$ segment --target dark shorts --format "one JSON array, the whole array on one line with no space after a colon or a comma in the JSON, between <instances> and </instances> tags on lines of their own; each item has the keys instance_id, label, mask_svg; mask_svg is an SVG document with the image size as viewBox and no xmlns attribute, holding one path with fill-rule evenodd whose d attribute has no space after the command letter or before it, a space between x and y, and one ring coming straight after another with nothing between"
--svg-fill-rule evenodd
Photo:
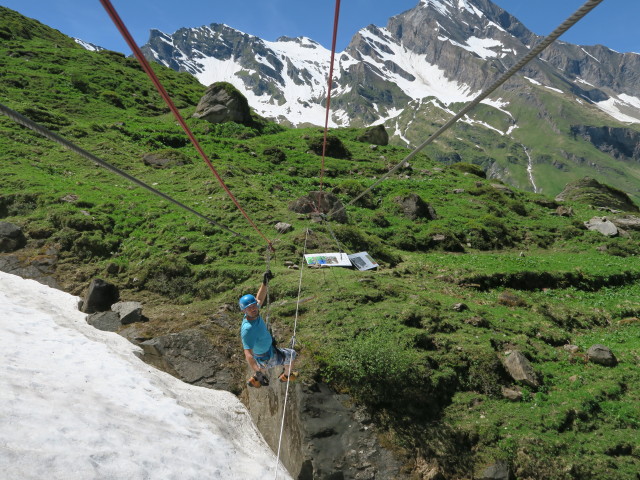
<instances>
[{"instance_id":1,"label":"dark shorts","mask_svg":"<svg viewBox=\"0 0 640 480\"><path fill-rule=\"evenodd\" d=\"M272 347L270 357L263 355L256 355L254 357L260 368L267 369L280 365L288 365L296 358L296 353L293 349L276 347Z\"/></svg>"}]
</instances>

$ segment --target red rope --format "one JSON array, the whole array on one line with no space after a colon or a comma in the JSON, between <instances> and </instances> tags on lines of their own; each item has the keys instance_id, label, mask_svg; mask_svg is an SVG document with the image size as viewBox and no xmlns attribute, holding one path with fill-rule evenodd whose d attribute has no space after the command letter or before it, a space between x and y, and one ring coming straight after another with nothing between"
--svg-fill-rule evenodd
<instances>
[{"instance_id":1,"label":"red rope","mask_svg":"<svg viewBox=\"0 0 640 480\"><path fill-rule=\"evenodd\" d=\"M323 181L325 165L325 158L327 142L328 122L329 122L330 106L333 73L337 36L340 5L340 0L336 0L332 45L329 76L328 81L328 88L326 108L325 123L323 143L320 179L320 189L322 192L323 186Z\"/></svg>"},{"instance_id":2,"label":"red rope","mask_svg":"<svg viewBox=\"0 0 640 480\"><path fill-rule=\"evenodd\" d=\"M198 152L215 176L222 187L242 214L252 226L267 243L270 249L273 250L272 244L259 229L244 210L220 176L200 145L159 80L149 63L136 44L124 23L115 9L109 0L99 0L118 29L146 73L170 109Z\"/></svg>"}]
</instances>

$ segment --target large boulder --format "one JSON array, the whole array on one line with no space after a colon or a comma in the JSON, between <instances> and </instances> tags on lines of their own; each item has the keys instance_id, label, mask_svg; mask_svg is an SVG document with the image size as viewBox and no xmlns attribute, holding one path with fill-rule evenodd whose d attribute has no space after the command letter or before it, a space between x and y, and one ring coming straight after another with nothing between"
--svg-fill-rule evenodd
<instances>
[{"instance_id":1,"label":"large boulder","mask_svg":"<svg viewBox=\"0 0 640 480\"><path fill-rule=\"evenodd\" d=\"M348 219L343 205L336 195L328 192L315 191L309 193L309 195L301 197L290 204L289 209L293 212L314 215L318 215L322 214L329 215L329 219L341 223L347 223Z\"/></svg>"},{"instance_id":2,"label":"large boulder","mask_svg":"<svg viewBox=\"0 0 640 480\"><path fill-rule=\"evenodd\" d=\"M522 382L532 387L537 387L539 384L537 377L528 359L520 352L515 350L510 352L504 360L504 365L510 375L514 380Z\"/></svg>"},{"instance_id":3,"label":"large boulder","mask_svg":"<svg viewBox=\"0 0 640 480\"><path fill-rule=\"evenodd\" d=\"M328 135L326 139L326 149L324 146L324 137L317 137L308 141L309 150L317 155L321 156L323 152L323 148L326 157L341 159L351 159L351 153L340 139L332 135Z\"/></svg>"},{"instance_id":4,"label":"large boulder","mask_svg":"<svg viewBox=\"0 0 640 480\"><path fill-rule=\"evenodd\" d=\"M625 192L603 184L594 179L589 177L567 184L562 192L555 197L555 201L573 201L585 204L628 212L638 212L640 210Z\"/></svg>"},{"instance_id":5,"label":"large boulder","mask_svg":"<svg viewBox=\"0 0 640 480\"><path fill-rule=\"evenodd\" d=\"M140 302L130 301L124 302L119 302L111 306L111 310L116 313L119 317L119 321L124 325L142 321L143 320L142 311L142 305Z\"/></svg>"},{"instance_id":6,"label":"large boulder","mask_svg":"<svg viewBox=\"0 0 640 480\"><path fill-rule=\"evenodd\" d=\"M588 230L597 231L603 235L610 237L618 236L618 229L614 223L609 220L605 217L592 217L588 222L584 222L584 224Z\"/></svg>"},{"instance_id":7,"label":"large boulder","mask_svg":"<svg viewBox=\"0 0 640 480\"><path fill-rule=\"evenodd\" d=\"M25 246L27 241L20 227L11 223L5 222L0 222L0 252L6 253L7 252L12 252Z\"/></svg>"},{"instance_id":8,"label":"large boulder","mask_svg":"<svg viewBox=\"0 0 640 480\"><path fill-rule=\"evenodd\" d=\"M603 345L599 344L595 344L588 349L586 354L589 361L605 366L613 366L617 365L617 360L615 356L609 348Z\"/></svg>"},{"instance_id":9,"label":"large boulder","mask_svg":"<svg viewBox=\"0 0 640 480\"><path fill-rule=\"evenodd\" d=\"M393 200L401 207L404 216L412 220L422 219L433 220L437 219L437 215L434 209L420 197L416 194L413 193L402 197L397 197Z\"/></svg>"},{"instance_id":10,"label":"large boulder","mask_svg":"<svg viewBox=\"0 0 640 480\"><path fill-rule=\"evenodd\" d=\"M367 128L363 134L357 137L357 141L377 145L384 146L388 145L389 140L389 136L383 124Z\"/></svg>"},{"instance_id":11,"label":"large boulder","mask_svg":"<svg viewBox=\"0 0 640 480\"><path fill-rule=\"evenodd\" d=\"M218 82L211 85L200 100L193 115L194 118L202 119L214 124L232 121L237 123L246 124L251 123L251 117L249 105L247 99L231 84L224 82Z\"/></svg>"},{"instance_id":12,"label":"large boulder","mask_svg":"<svg viewBox=\"0 0 640 480\"><path fill-rule=\"evenodd\" d=\"M91 314L92 313L109 311L112 305L118 301L119 295L119 291L116 286L100 279L93 279L90 284L88 289L83 299L82 305L80 309L82 312Z\"/></svg>"},{"instance_id":13,"label":"large boulder","mask_svg":"<svg viewBox=\"0 0 640 480\"><path fill-rule=\"evenodd\" d=\"M111 311L105 312L99 312L91 314L87 316L87 323L91 325L95 328L104 331L117 332L122 325L120 321L119 315L115 312Z\"/></svg>"}]
</instances>

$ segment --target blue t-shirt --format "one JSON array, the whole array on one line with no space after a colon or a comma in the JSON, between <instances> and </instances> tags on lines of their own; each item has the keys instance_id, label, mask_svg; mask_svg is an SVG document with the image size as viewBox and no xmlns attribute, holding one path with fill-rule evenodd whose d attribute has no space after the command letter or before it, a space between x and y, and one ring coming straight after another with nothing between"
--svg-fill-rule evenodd
<instances>
[{"instance_id":1,"label":"blue t-shirt","mask_svg":"<svg viewBox=\"0 0 640 480\"><path fill-rule=\"evenodd\" d=\"M252 349L254 355L260 355L269 351L272 344L272 337L260 315L257 319L250 321L248 320L245 314L241 327L241 336L244 349Z\"/></svg>"}]
</instances>

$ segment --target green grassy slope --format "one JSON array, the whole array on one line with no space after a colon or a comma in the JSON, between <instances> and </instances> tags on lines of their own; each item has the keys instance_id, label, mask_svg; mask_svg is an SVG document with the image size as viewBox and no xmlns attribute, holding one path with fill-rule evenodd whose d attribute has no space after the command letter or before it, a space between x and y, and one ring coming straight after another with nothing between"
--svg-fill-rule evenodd
<instances>
[{"instance_id":1,"label":"green grassy slope","mask_svg":"<svg viewBox=\"0 0 640 480\"><path fill-rule=\"evenodd\" d=\"M318 129L286 129L260 120L253 128L234 124L214 125L188 118L193 131L244 208L274 244L271 316L282 341L288 340L295 318L299 272L285 267L287 261L299 263L303 252L336 251L333 235L348 252L367 250L383 267L371 273L342 269L304 269L297 337L303 379L324 380L370 408L392 444L411 466L418 456L436 460L447 479L469 478L495 460L507 460L519 478L574 479L599 478L636 479L640 464L640 450L634 436L639 426L640 272L638 232L622 238L608 238L584 228L583 222L603 212L575 203L573 218L554 215L556 205L544 196L513 189L483 178L469 165L447 166L433 158L450 147L416 156L410 168L399 172L348 210L349 224L317 224L287 209L290 202L319 187L320 158L309 152L309 143L322 135ZM0 121L0 219L22 226L30 241L22 256L34 258L55 248L59 253L57 275L66 290L79 294L94 275L119 285L124 299L143 300L150 321L140 328L143 335L154 336L206 323L221 304L235 304L241 294L254 291L265 267L265 244L233 206L183 135L134 61L112 52L92 53L81 49L59 33L1 9L0 34L0 95L3 103L252 240L249 244L180 210L3 117ZM327 158L325 188L347 202L404 157L408 150L394 146L373 148L356 140L359 129L333 130L351 152L351 160ZM192 78L158 66L157 73L187 118L205 89ZM525 353L541 381L537 388L511 380L500 361L513 349ZM434 208L438 220L409 220L395 200L414 192ZM169 151L192 162L160 171L142 164L142 154ZM620 363L610 369L584 361L587 348L597 342L611 347ZM237 342L237 332L211 326L215 341ZM522 400L512 402L502 396L502 388L521 388ZM293 232L278 236L272 226L280 220L293 224ZM563 349L569 343L580 347L575 354Z\"/></svg>"}]
</instances>

